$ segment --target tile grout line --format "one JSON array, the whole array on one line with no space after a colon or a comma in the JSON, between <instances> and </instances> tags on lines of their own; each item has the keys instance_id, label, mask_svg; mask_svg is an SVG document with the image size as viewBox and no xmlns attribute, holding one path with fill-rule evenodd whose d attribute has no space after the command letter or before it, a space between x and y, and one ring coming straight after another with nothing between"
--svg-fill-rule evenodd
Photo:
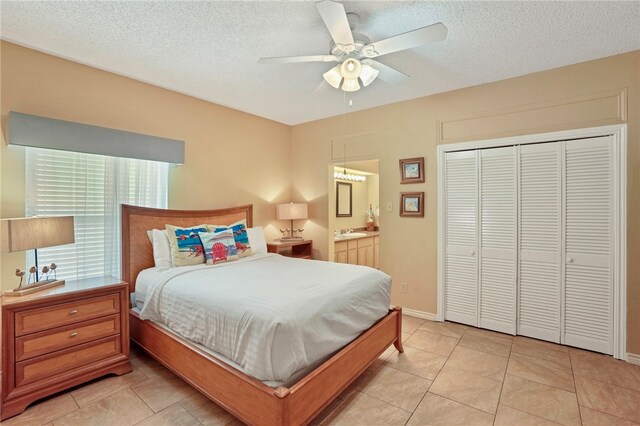
<instances>
[{"instance_id":1,"label":"tile grout line","mask_svg":"<svg viewBox=\"0 0 640 426\"><path fill-rule=\"evenodd\" d=\"M524 413L528 415L545 421L551 423L558 425L562 425L562 424L552 420L547 419L538 415L530 413L526 411L522 410L518 408L512 407L508 405L504 405L504 406L517 411Z\"/></svg>"},{"instance_id":2,"label":"tile grout line","mask_svg":"<svg viewBox=\"0 0 640 426\"><path fill-rule=\"evenodd\" d=\"M496 406L496 410L494 414L493 425L495 425L498 410L500 406L500 404L502 397L508 369L511 361L513 342L512 342L509 348L509 355L507 359L507 364L505 367L504 374L502 378L501 386L498 401Z\"/></svg>"},{"instance_id":3,"label":"tile grout line","mask_svg":"<svg viewBox=\"0 0 640 426\"><path fill-rule=\"evenodd\" d=\"M635 421L631 420L615 415L606 412L601 410L590 407L579 405L579 407L583 407L606 415L614 418L619 419L625 422L629 422L636 426L637 423Z\"/></svg>"},{"instance_id":4,"label":"tile grout line","mask_svg":"<svg viewBox=\"0 0 640 426\"><path fill-rule=\"evenodd\" d=\"M575 394L576 402L578 409L578 413L581 425L584 425L580 408L580 403L578 397L578 388L575 377L576 377L575 372L573 368L573 363L570 351L569 353L568 353L570 366L575 389Z\"/></svg>"},{"instance_id":5,"label":"tile grout line","mask_svg":"<svg viewBox=\"0 0 640 426\"><path fill-rule=\"evenodd\" d=\"M579 377L590 380L595 381L620 388L625 390L630 391L637 393L640 393L640 390L623 386L603 380L591 377L584 375L573 373L574 375L574 383L575 381L575 377Z\"/></svg>"},{"instance_id":6,"label":"tile grout line","mask_svg":"<svg viewBox=\"0 0 640 426\"><path fill-rule=\"evenodd\" d=\"M53 425L54 422L61 419L66 416L80 410L80 408L77 402L71 393L72 392L67 392L76 406L76 409L65 414L50 420L49 422L45 423L46 424L50 423Z\"/></svg>"},{"instance_id":7,"label":"tile grout line","mask_svg":"<svg viewBox=\"0 0 640 426\"><path fill-rule=\"evenodd\" d=\"M451 355L459 345L460 342L463 336L466 332L466 328L458 339L458 341L450 353L447 357L447 359L434 378L432 382L427 391L416 408L417 409L424 399L429 392L431 387L438 377L446 365L449 361ZM451 398L432 392L432 394L444 399L446 399L453 402L483 413L492 414L485 411L469 405L465 403L451 399ZM413 413L410 418L407 422L413 417ZM493 414L494 420L495 422L495 414ZM464 345L459 347L464 348Z\"/></svg>"},{"instance_id":8,"label":"tile grout line","mask_svg":"<svg viewBox=\"0 0 640 426\"><path fill-rule=\"evenodd\" d=\"M352 397L355 393L361 393L367 396L377 400L394 408L398 409L407 413L411 414L414 412L402 408L381 399L375 396L369 394L360 389L356 389L352 394L350 394L348 399ZM341 401L345 403L346 400Z\"/></svg>"},{"instance_id":9,"label":"tile grout line","mask_svg":"<svg viewBox=\"0 0 640 426\"><path fill-rule=\"evenodd\" d=\"M129 388L136 396L137 397L150 409L153 414L151 416L157 413L156 412L152 407L151 408L147 402L132 388L135 386L131 385L130 384ZM137 386L146 382L145 380L144 382L136 384L136 386ZM147 381L150 380L152 379L147 379Z\"/></svg>"},{"instance_id":10,"label":"tile grout line","mask_svg":"<svg viewBox=\"0 0 640 426\"><path fill-rule=\"evenodd\" d=\"M203 425L203 423L197 418L187 409L183 406L182 407L181 403L185 398L184 399L177 402L163 409L156 413L151 407L149 407L153 413L149 416L142 419L133 425L132 426L138 425L143 422L158 414L162 413L163 411L167 410L172 407L178 405L187 412L190 416L194 418L199 425Z\"/></svg>"},{"instance_id":11,"label":"tile grout line","mask_svg":"<svg viewBox=\"0 0 640 426\"><path fill-rule=\"evenodd\" d=\"M427 390L418 403L416 407L411 414L407 420L404 424L406 426L411 420L426 396L429 394L429 391L433 384L444 367L448 361L451 354L450 353L445 362L440 368L429 385ZM456 345L451 352L452 353L458 345L462 334L457 340ZM427 351L423 351L419 349L411 347L411 348L422 352L431 353ZM433 355L441 356L437 354L433 354ZM464 335L464 330L463 333Z\"/></svg>"}]
</instances>

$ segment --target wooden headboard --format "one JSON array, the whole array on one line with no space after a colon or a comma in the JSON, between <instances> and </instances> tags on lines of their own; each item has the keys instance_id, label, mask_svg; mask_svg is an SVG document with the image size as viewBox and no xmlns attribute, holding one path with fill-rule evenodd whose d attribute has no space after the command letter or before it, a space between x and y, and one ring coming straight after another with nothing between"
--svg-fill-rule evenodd
<instances>
[{"instance_id":1,"label":"wooden headboard","mask_svg":"<svg viewBox=\"0 0 640 426\"><path fill-rule=\"evenodd\" d=\"M147 230L158 229L165 229L165 225L169 224L183 227L204 224L212 224L223 225L230 224L236 221L246 219L248 227L252 227L253 206L248 205L216 210L176 210L160 209L132 206L123 204L121 208L122 216L122 265L121 279L129 283L129 291L134 293L136 279L141 270L154 266L153 249L147 235Z\"/></svg>"}]
</instances>

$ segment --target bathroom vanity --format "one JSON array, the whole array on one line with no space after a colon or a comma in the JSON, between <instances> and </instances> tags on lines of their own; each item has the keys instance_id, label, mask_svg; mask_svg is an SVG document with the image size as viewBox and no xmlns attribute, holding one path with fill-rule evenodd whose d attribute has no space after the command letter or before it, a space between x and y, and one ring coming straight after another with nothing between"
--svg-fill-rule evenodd
<instances>
[{"instance_id":1,"label":"bathroom vanity","mask_svg":"<svg viewBox=\"0 0 640 426\"><path fill-rule=\"evenodd\" d=\"M338 263L343 263L357 265L367 266L379 269L379 232L375 231L359 231L340 235L334 237L334 252L335 254L334 261Z\"/></svg>"}]
</instances>

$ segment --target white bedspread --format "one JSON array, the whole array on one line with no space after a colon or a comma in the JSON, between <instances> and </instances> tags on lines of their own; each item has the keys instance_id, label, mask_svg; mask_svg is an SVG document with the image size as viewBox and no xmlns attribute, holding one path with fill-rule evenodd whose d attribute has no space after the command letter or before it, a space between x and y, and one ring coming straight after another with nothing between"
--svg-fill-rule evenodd
<instances>
[{"instance_id":1,"label":"white bedspread","mask_svg":"<svg viewBox=\"0 0 640 426\"><path fill-rule=\"evenodd\" d=\"M391 277L377 270L366 267L290 258L272 254L263 254L215 266L202 265L174 268L162 272L150 283L140 315L142 319L150 319L164 324L181 336L203 345L235 362L248 374L262 381L285 381L298 371L319 361L346 345L388 312L390 300Z\"/></svg>"}]
</instances>

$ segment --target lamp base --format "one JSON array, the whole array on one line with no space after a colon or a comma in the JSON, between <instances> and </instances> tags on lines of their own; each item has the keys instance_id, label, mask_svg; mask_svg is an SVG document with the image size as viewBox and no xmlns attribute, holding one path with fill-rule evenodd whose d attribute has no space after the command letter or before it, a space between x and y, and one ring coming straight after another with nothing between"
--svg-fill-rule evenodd
<instances>
[{"instance_id":1,"label":"lamp base","mask_svg":"<svg viewBox=\"0 0 640 426\"><path fill-rule=\"evenodd\" d=\"M19 289L17 288L11 291L7 291L3 293L3 296L8 297L16 297L25 295L43 290L48 289L59 286L63 286L65 284L65 280L43 280L25 286Z\"/></svg>"}]
</instances>

